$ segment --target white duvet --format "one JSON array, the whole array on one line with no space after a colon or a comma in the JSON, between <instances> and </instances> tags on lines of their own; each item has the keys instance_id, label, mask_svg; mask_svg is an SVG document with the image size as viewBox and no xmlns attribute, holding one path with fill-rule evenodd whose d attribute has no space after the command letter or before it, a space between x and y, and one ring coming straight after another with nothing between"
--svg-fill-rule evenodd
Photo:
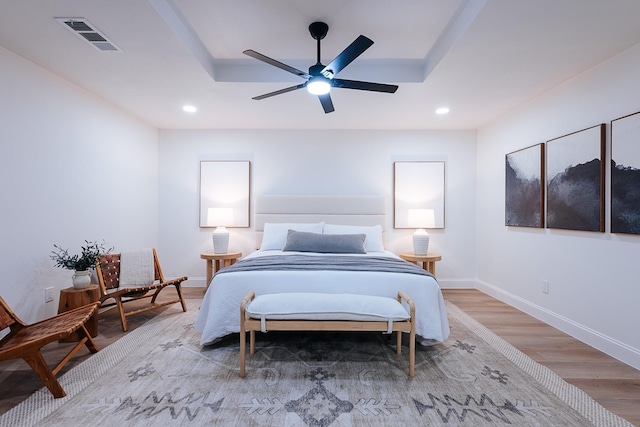
<instances>
[{"instance_id":1,"label":"white duvet","mask_svg":"<svg viewBox=\"0 0 640 427\"><path fill-rule=\"evenodd\" d=\"M432 277L414 274L352 271L247 271L216 274L210 284L204 298L195 323L196 330L202 334L200 341L201 345L211 344L226 335L239 332L239 312L240 302L247 293L252 290L258 294L292 292L343 293L372 295L396 298L398 291L403 291L414 300L416 308L416 332L422 344L432 344L443 341L449 336L449 329L444 302L439 285ZM273 255L302 254L275 250L264 251L260 250L253 253L245 258ZM397 258L394 254L384 251L357 256L387 256ZM326 254L308 253L304 255L324 256Z\"/></svg>"}]
</instances>

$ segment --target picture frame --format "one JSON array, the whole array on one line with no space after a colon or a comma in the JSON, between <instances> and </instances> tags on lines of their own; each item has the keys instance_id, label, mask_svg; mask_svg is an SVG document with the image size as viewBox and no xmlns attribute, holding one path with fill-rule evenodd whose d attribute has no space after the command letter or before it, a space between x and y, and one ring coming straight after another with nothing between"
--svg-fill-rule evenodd
<instances>
[{"instance_id":1,"label":"picture frame","mask_svg":"<svg viewBox=\"0 0 640 427\"><path fill-rule=\"evenodd\" d=\"M610 185L611 195L611 208L610 221L611 233L640 234L640 111L629 115L612 120L610 128L611 136L611 181Z\"/></svg>"},{"instance_id":2,"label":"picture frame","mask_svg":"<svg viewBox=\"0 0 640 427\"><path fill-rule=\"evenodd\" d=\"M544 228L545 224L544 205L544 193L545 159L544 142L518 150L505 155L505 226Z\"/></svg>"},{"instance_id":3,"label":"picture frame","mask_svg":"<svg viewBox=\"0 0 640 427\"><path fill-rule=\"evenodd\" d=\"M394 166L394 228L399 229L415 228L409 226L409 209L429 209L434 211L434 226L428 228L445 229L445 161L395 161Z\"/></svg>"},{"instance_id":4,"label":"picture frame","mask_svg":"<svg viewBox=\"0 0 640 427\"><path fill-rule=\"evenodd\" d=\"M250 187L251 165L250 161L216 161L200 161L200 192L199 215L199 227L204 228L212 228L216 225L208 225L208 216L209 208L232 208L232 224L228 224L227 227L234 228L250 228Z\"/></svg>"},{"instance_id":5,"label":"picture frame","mask_svg":"<svg viewBox=\"0 0 640 427\"><path fill-rule=\"evenodd\" d=\"M605 124L601 124L553 139L546 142L546 228L586 231L604 232L604 212L605 166L604 162L605 152L606 128Z\"/></svg>"}]
</instances>

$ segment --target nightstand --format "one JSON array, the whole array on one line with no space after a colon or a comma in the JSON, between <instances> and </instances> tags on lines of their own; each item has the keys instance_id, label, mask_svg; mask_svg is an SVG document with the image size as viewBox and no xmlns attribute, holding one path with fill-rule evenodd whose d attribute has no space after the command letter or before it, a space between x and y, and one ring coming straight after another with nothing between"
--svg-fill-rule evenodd
<instances>
[{"instance_id":1,"label":"nightstand","mask_svg":"<svg viewBox=\"0 0 640 427\"><path fill-rule=\"evenodd\" d=\"M441 255L436 253L429 253L426 255L416 255L411 252L404 252L399 254L399 257L407 261L418 265L422 264L422 268L428 271L435 276L435 263L442 259Z\"/></svg>"},{"instance_id":2,"label":"nightstand","mask_svg":"<svg viewBox=\"0 0 640 427\"><path fill-rule=\"evenodd\" d=\"M242 252L216 253L212 251L205 251L200 254L201 259L206 259L206 286L208 287L211 280L213 276L216 272L222 268L233 264L242 256Z\"/></svg>"}]
</instances>

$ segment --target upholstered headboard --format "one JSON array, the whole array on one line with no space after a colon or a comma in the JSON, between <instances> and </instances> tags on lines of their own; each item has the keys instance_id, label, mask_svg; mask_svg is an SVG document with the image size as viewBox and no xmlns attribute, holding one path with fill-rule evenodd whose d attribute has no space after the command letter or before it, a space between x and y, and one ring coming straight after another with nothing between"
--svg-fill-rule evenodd
<instances>
[{"instance_id":1,"label":"upholstered headboard","mask_svg":"<svg viewBox=\"0 0 640 427\"><path fill-rule=\"evenodd\" d=\"M385 198L381 196L329 196L323 195L319 196L301 195L265 195L256 197L254 210L255 214L255 240L256 248L260 248L265 222L283 223L287 222L310 223L323 221L330 224L371 226L372 225L380 225L384 231L386 223L386 213Z\"/></svg>"}]
</instances>

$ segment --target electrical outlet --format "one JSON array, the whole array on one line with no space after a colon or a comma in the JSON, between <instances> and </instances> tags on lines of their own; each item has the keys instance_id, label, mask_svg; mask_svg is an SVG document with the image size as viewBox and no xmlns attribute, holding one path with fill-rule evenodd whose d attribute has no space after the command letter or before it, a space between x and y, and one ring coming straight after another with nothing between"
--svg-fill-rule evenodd
<instances>
[{"instance_id":1,"label":"electrical outlet","mask_svg":"<svg viewBox=\"0 0 640 427\"><path fill-rule=\"evenodd\" d=\"M549 281L547 280L543 280L542 283L542 292L546 294L550 293L549 292Z\"/></svg>"},{"instance_id":2,"label":"electrical outlet","mask_svg":"<svg viewBox=\"0 0 640 427\"><path fill-rule=\"evenodd\" d=\"M53 287L49 287L45 289L45 303L48 303L53 302L54 298L54 289Z\"/></svg>"}]
</instances>

